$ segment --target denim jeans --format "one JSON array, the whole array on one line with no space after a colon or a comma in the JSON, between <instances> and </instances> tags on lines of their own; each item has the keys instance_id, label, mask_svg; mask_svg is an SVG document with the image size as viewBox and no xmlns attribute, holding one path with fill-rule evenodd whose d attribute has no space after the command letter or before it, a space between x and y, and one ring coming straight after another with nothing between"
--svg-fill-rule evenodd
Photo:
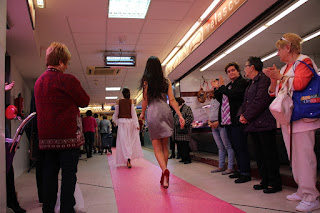
<instances>
[{"instance_id":1,"label":"denim jeans","mask_svg":"<svg viewBox=\"0 0 320 213\"><path fill-rule=\"evenodd\" d=\"M212 129L212 131L213 137L215 141L219 151L219 168L224 168L225 164L225 158L227 152L228 154L228 169L233 169L234 163L234 152L231 146L231 144L228 138L226 130L224 127L217 127L216 129Z\"/></svg>"}]
</instances>

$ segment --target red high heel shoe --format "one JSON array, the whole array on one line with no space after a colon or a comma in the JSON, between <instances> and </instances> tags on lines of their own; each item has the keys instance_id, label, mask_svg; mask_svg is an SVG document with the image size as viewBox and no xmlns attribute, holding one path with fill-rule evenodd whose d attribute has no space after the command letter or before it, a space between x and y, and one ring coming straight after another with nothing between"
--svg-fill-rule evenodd
<instances>
[{"instance_id":1,"label":"red high heel shoe","mask_svg":"<svg viewBox=\"0 0 320 213\"><path fill-rule=\"evenodd\" d=\"M163 184L164 176L162 172L160 183L162 186Z\"/></svg>"},{"instance_id":2,"label":"red high heel shoe","mask_svg":"<svg viewBox=\"0 0 320 213\"><path fill-rule=\"evenodd\" d=\"M168 186L164 186L162 182L163 188L167 189L169 186L169 179L170 173L168 169L166 169L163 173L164 178L163 179L166 177L167 179Z\"/></svg>"}]
</instances>

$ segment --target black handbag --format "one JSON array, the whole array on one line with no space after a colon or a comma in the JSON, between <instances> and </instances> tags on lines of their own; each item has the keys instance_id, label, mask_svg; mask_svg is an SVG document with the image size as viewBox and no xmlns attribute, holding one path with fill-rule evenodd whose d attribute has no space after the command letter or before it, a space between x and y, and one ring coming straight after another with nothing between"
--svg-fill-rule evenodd
<instances>
[{"instance_id":1,"label":"black handbag","mask_svg":"<svg viewBox=\"0 0 320 213\"><path fill-rule=\"evenodd\" d=\"M189 133L188 129L189 130L188 126L185 126L182 130L179 125L178 127L177 125L176 132L179 134L188 134Z\"/></svg>"}]
</instances>

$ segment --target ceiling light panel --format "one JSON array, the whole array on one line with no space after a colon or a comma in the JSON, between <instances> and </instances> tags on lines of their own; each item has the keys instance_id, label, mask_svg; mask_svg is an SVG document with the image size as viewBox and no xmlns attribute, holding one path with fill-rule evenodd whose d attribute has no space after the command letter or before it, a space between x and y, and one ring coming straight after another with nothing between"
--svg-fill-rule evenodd
<instances>
[{"instance_id":1,"label":"ceiling light panel","mask_svg":"<svg viewBox=\"0 0 320 213\"><path fill-rule=\"evenodd\" d=\"M105 97L105 99L118 99L118 97L116 96L109 96Z\"/></svg>"},{"instance_id":2,"label":"ceiling light panel","mask_svg":"<svg viewBox=\"0 0 320 213\"><path fill-rule=\"evenodd\" d=\"M122 88L120 87L106 87L106 89L105 87L106 91L118 91Z\"/></svg>"},{"instance_id":3,"label":"ceiling light panel","mask_svg":"<svg viewBox=\"0 0 320 213\"><path fill-rule=\"evenodd\" d=\"M111 18L129 18L140 19L144 19L148 10L150 4L150 0L109 0L109 8L108 17Z\"/></svg>"}]
</instances>

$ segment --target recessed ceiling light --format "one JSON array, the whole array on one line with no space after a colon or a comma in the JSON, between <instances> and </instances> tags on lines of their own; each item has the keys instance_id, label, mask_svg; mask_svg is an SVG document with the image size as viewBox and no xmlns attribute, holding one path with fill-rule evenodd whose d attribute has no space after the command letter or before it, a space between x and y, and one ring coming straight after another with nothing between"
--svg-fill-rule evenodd
<instances>
[{"instance_id":1,"label":"recessed ceiling light","mask_svg":"<svg viewBox=\"0 0 320 213\"><path fill-rule=\"evenodd\" d=\"M151 0L138 0L140 1L134 0L109 0L109 10L108 17L111 18L129 18L144 19L148 10L150 3Z\"/></svg>"},{"instance_id":2,"label":"recessed ceiling light","mask_svg":"<svg viewBox=\"0 0 320 213\"><path fill-rule=\"evenodd\" d=\"M109 96L105 97L105 99L118 99L118 97L116 96Z\"/></svg>"},{"instance_id":3,"label":"recessed ceiling light","mask_svg":"<svg viewBox=\"0 0 320 213\"><path fill-rule=\"evenodd\" d=\"M120 87L106 87L106 89L105 87L106 91L118 91L122 88Z\"/></svg>"}]
</instances>

